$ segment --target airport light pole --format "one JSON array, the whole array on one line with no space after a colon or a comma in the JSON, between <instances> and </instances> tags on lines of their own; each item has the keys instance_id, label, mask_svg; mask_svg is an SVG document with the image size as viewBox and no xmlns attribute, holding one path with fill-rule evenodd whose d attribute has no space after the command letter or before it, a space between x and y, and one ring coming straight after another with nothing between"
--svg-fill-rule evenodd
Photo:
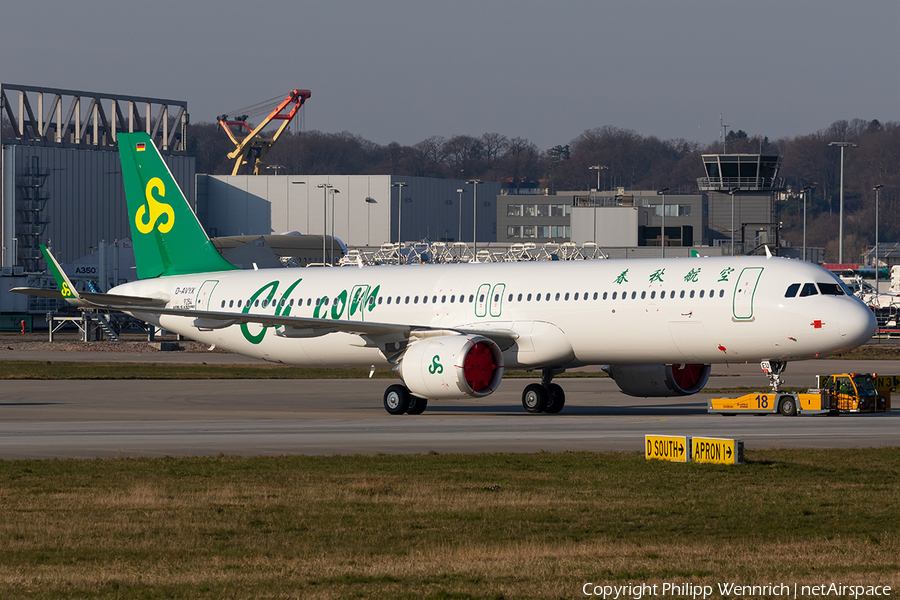
<instances>
[{"instance_id":1,"label":"airport light pole","mask_svg":"<svg viewBox=\"0 0 900 600\"><path fill-rule=\"evenodd\" d=\"M467 180L466 183L473 185L473 257L475 262L477 262L477 237L476 233L477 219L477 185L485 182L477 179Z\"/></svg>"},{"instance_id":2,"label":"airport light pole","mask_svg":"<svg viewBox=\"0 0 900 600\"><path fill-rule=\"evenodd\" d=\"M597 165L589 166L589 170L597 170L597 192L600 192L601 184L601 170L608 170L608 166Z\"/></svg>"},{"instance_id":3,"label":"airport light pole","mask_svg":"<svg viewBox=\"0 0 900 600\"><path fill-rule=\"evenodd\" d=\"M371 197L366 197L365 201L367 204L367 247L370 247L370 214L371 204L378 203L375 199Z\"/></svg>"},{"instance_id":4,"label":"airport light pole","mask_svg":"<svg viewBox=\"0 0 900 600\"><path fill-rule=\"evenodd\" d=\"M806 235L807 231L806 229L807 225L807 206L809 193L813 186L806 185L800 190L804 193L803 198L804 198L803 213L803 260L807 261L807 239Z\"/></svg>"},{"instance_id":5,"label":"airport light pole","mask_svg":"<svg viewBox=\"0 0 900 600\"><path fill-rule=\"evenodd\" d=\"M461 241L461 230L462 208L462 194L466 192L466 189L460 188L456 190L459 195L459 213L458 230L458 234L457 241Z\"/></svg>"},{"instance_id":6,"label":"airport light pole","mask_svg":"<svg viewBox=\"0 0 900 600\"><path fill-rule=\"evenodd\" d=\"M669 188L667 187L659 191L662 196L662 218L661 235L662 257L663 259L665 256L665 195Z\"/></svg>"},{"instance_id":7,"label":"airport light pole","mask_svg":"<svg viewBox=\"0 0 900 600\"><path fill-rule=\"evenodd\" d=\"M317 188L323 189L323 246L322 265L326 265L326 244L327 220L327 197L328 189L334 187L328 183L323 183L321 184L317 184Z\"/></svg>"},{"instance_id":8,"label":"airport light pole","mask_svg":"<svg viewBox=\"0 0 900 600\"><path fill-rule=\"evenodd\" d=\"M330 265L334 266L334 236L335 214L335 194L340 193L339 189L333 188L329 190L332 197L332 207L331 240L330 242L331 246L330 261Z\"/></svg>"},{"instance_id":9,"label":"airport light pole","mask_svg":"<svg viewBox=\"0 0 900 600\"><path fill-rule=\"evenodd\" d=\"M731 241L731 256L734 256L734 237L735 233L734 218L734 194L740 189L737 187L732 187L729 191L731 198L731 235L730 233Z\"/></svg>"},{"instance_id":10,"label":"airport light pole","mask_svg":"<svg viewBox=\"0 0 900 600\"><path fill-rule=\"evenodd\" d=\"M402 247L402 204L403 200L402 195L402 188L408 186L408 183L404 182L393 182L390 187L398 187L398 249L397 264L400 265L400 251Z\"/></svg>"},{"instance_id":11,"label":"airport light pole","mask_svg":"<svg viewBox=\"0 0 900 600\"><path fill-rule=\"evenodd\" d=\"M832 142L827 145L830 147L835 146L840 147L841 151L840 184L840 197L839 220L839 257L838 262L843 265L843 222L844 200L844 186L843 182L844 176L844 149L847 147L858 147L857 144L850 142Z\"/></svg>"},{"instance_id":12,"label":"airport light pole","mask_svg":"<svg viewBox=\"0 0 900 600\"><path fill-rule=\"evenodd\" d=\"M876 194L875 231L875 283L876 305L878 305L879 298L878 300L879 291L878 287L879 277L879 263L878 265L879 250L878 246L879 240L879 226L878 213L880 194L880 190L883 186L881 183L873 188Z\"/></svg>"}]
</instances>

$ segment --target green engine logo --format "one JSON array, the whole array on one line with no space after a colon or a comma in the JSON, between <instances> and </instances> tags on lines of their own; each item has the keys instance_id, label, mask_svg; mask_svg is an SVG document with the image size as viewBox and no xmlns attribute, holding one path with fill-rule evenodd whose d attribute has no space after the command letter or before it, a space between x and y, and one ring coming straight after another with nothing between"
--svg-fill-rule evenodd
<instances>
[{"instance_id":1,"label":"green engine logo","mask_svg":"<svg viewBox=\"0 0 900 600\"><path fill-rule=\"evenodd\" d=\"M433 375L436 374L443 374L443 367L439 361L439 355L434 355L432 362L428 369L429 373Z\"/></svg>"}]
</instances>

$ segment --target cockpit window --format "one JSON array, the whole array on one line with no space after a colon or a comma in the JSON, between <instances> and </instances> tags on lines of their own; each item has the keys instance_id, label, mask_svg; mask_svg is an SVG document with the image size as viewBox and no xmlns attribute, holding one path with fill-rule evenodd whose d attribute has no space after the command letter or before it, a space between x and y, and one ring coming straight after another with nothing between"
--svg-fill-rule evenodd
<instances>
[{"instance_id":1,"label":"cockpit window","mask_svg":"<svg viewBox=\"0 0 900 600\"><path fill-rule=\"evenodd\" d=\"M819 291L824 295L832 295L839 296L844 295L844 292L840 285L833 283L818 283Z\"/></svg>"},{"instance_id":2,"label":"cockpit window","mask_svg":"<svg viewBox=\"0 0 900 600\"><path fill-rule=\"evenodd\" d=\"M785 294L785 298L791 298L795 297L800 288L801 284L797 283L792 283L788 288Z\"/></svg>"},{"instance_id":3,"label":"cockpit window","mask_svg":"<svg viewBox=\"0 0 900 600\"><path fill-rule=\"evenodd\" d=\"M804 283L800 293L800 297L812 296L818 294L818 291L814 283Z\"/></svg>"}]
</instances>

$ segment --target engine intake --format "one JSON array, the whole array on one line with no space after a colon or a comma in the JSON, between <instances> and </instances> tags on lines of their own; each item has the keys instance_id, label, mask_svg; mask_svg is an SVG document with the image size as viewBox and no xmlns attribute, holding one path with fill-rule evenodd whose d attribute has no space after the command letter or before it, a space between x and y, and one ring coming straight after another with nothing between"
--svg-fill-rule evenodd
<instances>
[{"instance_id":1,"label":"engine intake","mask_svg":"<svg viewBox=\"0 0 900 600\"><path fill-rule=\"evenodd\" d=\"M504 368L501 349L491 339L480 336L448 335L416 341L408 346L397 368L398 372L412 395L430 399L450 399L470 397L484 397L494 392L500 384Z\"/></svg>"},{"instance_id":2,"label":"engine intake","mask_svg":"<svg viewBox=\"0 0 900 600\"><path fill-rule=\"evenodd\" d=\"M603 368L615 381L623 393L638 397L665 397L690 395L698 392L707 384L711 369L711 365L705 364L678 364L674 365L656 364L626 364L622 365L609 365Z\"/></svg>"}]
</instances>

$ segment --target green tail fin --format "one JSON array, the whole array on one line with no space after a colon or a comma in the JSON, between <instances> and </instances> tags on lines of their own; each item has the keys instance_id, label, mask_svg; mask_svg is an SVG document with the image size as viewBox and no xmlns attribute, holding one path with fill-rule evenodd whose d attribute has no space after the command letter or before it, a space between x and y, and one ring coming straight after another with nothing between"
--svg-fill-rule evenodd
<instances>
[{"instance_id":1,"label":"green tail fin","mask_svg":"<svg viewBox=\"0 0 900 600\"><path fill-rule=\"evenodd\" d=\"M40 245L39 247L45 258L47 264L62 296L66 301L80 300L80 297L76 289L62 269L58 262L45 245Z\"/></svg>"},{"instance_id":2,"label":"green tail fin","mask_svg":"<svg viewBox=\"0 0 900 600\"><path fill-rule=\"evenodd\" d=\"M160 276L232 270L238 269L223 258L213 246L151 139L147 133L121 133L117 136L138 278L143 279Z\"/></svg>"}]
</instances>

